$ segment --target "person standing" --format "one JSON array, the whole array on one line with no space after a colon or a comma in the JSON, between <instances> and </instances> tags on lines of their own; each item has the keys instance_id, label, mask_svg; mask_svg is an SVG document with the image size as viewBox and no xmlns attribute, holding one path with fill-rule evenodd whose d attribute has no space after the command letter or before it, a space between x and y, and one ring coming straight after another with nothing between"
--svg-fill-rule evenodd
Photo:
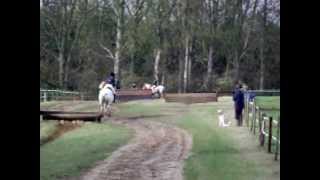
<instances>
[{"instance_id":1,"label":"person standing","mask_svg":"<svg viewBox=\"0 0 320 180\"><path fill-rule=\"evenodd\" d=\"M232 93L234 104L234 117L235 119L237 115L236 114L236 93L239 89L239 85L241 84L237 83L235 86L234 91L233 89Z\"/></svg>"},{"instance_id":2,"label":"person standing","mask_svg":"<svg viewBox=\"0 0 320 180\"><path fill-rule=\"evenodd\" d=\"M235 108L236 118L238 126L242 126L243 119L242 114L244 107L244 95L241 83L238 87L239 88L235 90L234 96Z\"/></svg>"}]
</instances>

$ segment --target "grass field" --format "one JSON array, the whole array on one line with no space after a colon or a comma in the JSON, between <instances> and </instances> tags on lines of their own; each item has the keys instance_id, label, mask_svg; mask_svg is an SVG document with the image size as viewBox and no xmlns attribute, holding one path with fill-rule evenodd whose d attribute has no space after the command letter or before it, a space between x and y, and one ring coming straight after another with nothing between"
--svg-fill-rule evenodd
<instances>
[{"instance_id":1,"label":"grass field","mask_svg":"<svg viewBox=\"0 0 320 180\"><path fill-rule=\"evenodd\" d=\"M269 108L276 109L280 109L280 96L260 96L256 97L256 105L262 108L266 108L271 109ZM264 111L264 114L265 112L267 116L272 116L274 120L275 119L279 119L278 118L280 115L280 111L278 110L274 110L276 111Z\"/></svg>"},{"instance_id":2,"label":"grass field","mask_svg":"<svg viewBox=\"0 0 320 180\"><path fill-rule=\"evenodd\" d=\"M256 97L256 104L261 107L264 108L275 108L280 109L280 96L260 96Z\"/></svg>"},{"instance_id":3,"label":"grass field","mask_svg":"<svg viewBox=\"0 0 320 180\"><path fill-rule=\"evenodd\" d=\"M121 116L138 116L147 113L150 115L165 114L169 114L176 110L185 110L185 114L179 114L177 111L175 116L158 118L153 120L161 121L174 124L188 131L193 137L193 145L191 157L186 161L184 175L187 180L210 180L214 179L231 180L253 180L264 179L266 171L263 167L256 166L255 161L243 158L242 149L237 146L236 143L229 132L217 127L216 117L217 108L221 108L212 103L195 105L187 105L172 103L168 104L161 101L155 101L152 103L138 103L134 102L121 105Z\"/></svg>"},{"instance_id":4,"label":"grass field","mask_svg":"<svg viewBox=\"0 0 320 180\"><path fill-rule=\"evenodd\" d=\"M56 128L57 122L49 121L44 121L40 122L40 144L41 144L46 141L49 136L54 132Z\"/></svg>"},{"instance_id":5,"label":"grass field","mask_svg":"<svg viewBox=\"0 0 320 180\"><path fill-rule=\"evenodd\" d=\"M259 175L261 175L259 169L255 166L253 161L248 161L242 158L241 157L241 153L232 140L227 132L217 127L217 123L213 123L213 117L217 116L215 115L216 110L209 107L205 108L201 107L202 108L195 108L179 120L178 124L189 131L193 136L193 140L194 142L192 151L193 155L186 161L185 171L186 179L189 180L199 179L204 180L211 180L213 176L215 179L232 180L236 179L239 180L258 179Z\"/></svg>"},{"instance_id":6,"label":"grass field","mask_svg":"<svg viewBox=\"0 0 320 180\"><path fill-rule=\"evenodd\" d=\"M258 180L266 179L269 170L264 166L258 166L254 157L250 158L244 157L248 150L239 146L239 142L233 137L238 135L233 132L232 128L239 129L235 127L223 129L217 127L217 108L232 108L232 102L230 98L230 104L220 104L214 103L186 105L175 103L166 103L162 100L144 101L135 101L114 105L117 110L112 115L116 117L132 117L155 116L151 118L146 118L146 120L157 121L161 121L165 123L171 123L188 131L193 137L193 145L191 155L185 162L184 171L185 180L209 180L213 179L230 180ZM132 132L125 128L106 123L100 124L87 124L82 127L69 132L65 134L61 137L40 147L40 179L47 180L59 179L65 176L77 176L84 169L90 168L96 161L104 159L120 146L126 143L132 135ZM241 141L246 141L246 139L241 139Z\"/></svg>"},{"instance_id":7,"label":"grass field","mask_svg":"<svg viewBox=\"0 0 320 180\"><path fill-rule=\"evenodd\" d=\"M67 176L77 176L82 169L86 169L93 165L96 161L105 159L107 157L116 149L120 146L126 143L132 134L132 132L125 128L109 124L99 124L93 123L89 124L86 124L82 127L66 133L61 137L40 147L40 180L49 180L58 179Z\"/></svg>"}]
</instances>

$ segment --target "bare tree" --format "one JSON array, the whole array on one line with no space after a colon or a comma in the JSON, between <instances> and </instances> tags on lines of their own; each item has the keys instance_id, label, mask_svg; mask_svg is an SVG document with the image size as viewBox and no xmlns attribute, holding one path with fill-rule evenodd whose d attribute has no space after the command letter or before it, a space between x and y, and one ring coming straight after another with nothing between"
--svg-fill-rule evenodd
<instances>
[{"instance_id":1,"label":"bare tree","mask_svg":"<svg viewBox=\"0 0 320 180\"><path fill-rule=\"evenodd\" d=\"M265 38L266 32L265 34L267 23L268 10L267 12L268 5L268 1L266 0L264 0L263 11L262 23L262 27L260 39L260 74L259 85L259 89L263 90L264 89L264 85L265 67L265 62L264 64L265 58L264 52L265 48Z\"/></svg>"},{"instance_id":2,"label":"bare tree","mask_svg":"<svg viewBox=\"0 0 320 180\"><path fill-rule=\"evenodd\" d=\"M52 54L58 62L59 66L59 70L58 74L59 78L59 83L60 87L64 87L66 82L68 81L69 68L69 64L72 57L72 53L76 45L80 40L80 35L86 22L88 14L92 9L88 9L88 0L57 0L55 1L49 1L43 2L42 7L41 16L44 20L44 26L43 30L45 35L54 42L55 48Z\"/></svg>"}]
</instances>

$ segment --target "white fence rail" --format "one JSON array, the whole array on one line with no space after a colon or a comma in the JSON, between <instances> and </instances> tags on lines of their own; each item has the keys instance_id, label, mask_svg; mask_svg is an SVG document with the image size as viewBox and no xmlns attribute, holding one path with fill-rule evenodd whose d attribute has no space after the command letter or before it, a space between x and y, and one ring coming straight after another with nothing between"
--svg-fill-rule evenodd
<instances>
[{"instance_id":1,"label":"white fence rail","mask_svg":"<svg viewBox=\"0 0 320 180\"><path fill-rule=\"evenodd\" d=\"M81 99L82 96L80 92L69 91L57 90L50 90L40 89L40 102L45 102L53 100L74 100Z\"/></svg>"},{"instance_id":2,"label":"white fence rail","mask_svg":"<svg viewBox=\"0 0 320 180\"><path fill-rule=\"evenodd\" d=\"M265 142L265 139L267 139L268 152L272 154L272 148L275 145L275 160L277 160L280 154L280 115L273 115L267 116L266 112L271 112L280 111L280 108L262 108L256 105L256 103L255 98L251 99L249 97L250 93L247 93L245 99L245 106L244 115L246 120L246 124L253 133L254 134L256 134L256 129L258 129L259 137L261 146L264 146ZM268 92L275 93L279 93L280 95L280 92L270 91ZM265 94L266 92L264 91L260 91ZM258 91L254 91L255 94ZM279 116L277 117L272 117L274 116ZM273 142L276 142L274 145Z\"/></svg>"},{"instance_id":3,"label":"white fence rail","mask_svg":"<svg viewBox=\"0 0 320 180\"><path fill-rule=\"evenodd\" d=\"M250 93L255 95L256 96L280 96L280 90L247 90L246 93Z\"/></svg>"}]
</instances>

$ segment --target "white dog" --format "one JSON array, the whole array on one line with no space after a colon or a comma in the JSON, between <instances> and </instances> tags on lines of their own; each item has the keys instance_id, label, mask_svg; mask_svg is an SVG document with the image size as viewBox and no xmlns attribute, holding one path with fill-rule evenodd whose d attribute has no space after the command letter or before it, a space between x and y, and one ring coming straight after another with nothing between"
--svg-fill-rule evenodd
<instances>
[{"instance_id":1,"label":"white dog","mask_svg":"<svg viewBox=\"0 0 320 180\"><path fill-rule=\"evenodd\" d=\"M227 127L231 125L231 121L230 121L227 123L225 123L225 118L224 114L222 110L218 110L219 125L219 127Z\"/></svg>"}]
</instances>

